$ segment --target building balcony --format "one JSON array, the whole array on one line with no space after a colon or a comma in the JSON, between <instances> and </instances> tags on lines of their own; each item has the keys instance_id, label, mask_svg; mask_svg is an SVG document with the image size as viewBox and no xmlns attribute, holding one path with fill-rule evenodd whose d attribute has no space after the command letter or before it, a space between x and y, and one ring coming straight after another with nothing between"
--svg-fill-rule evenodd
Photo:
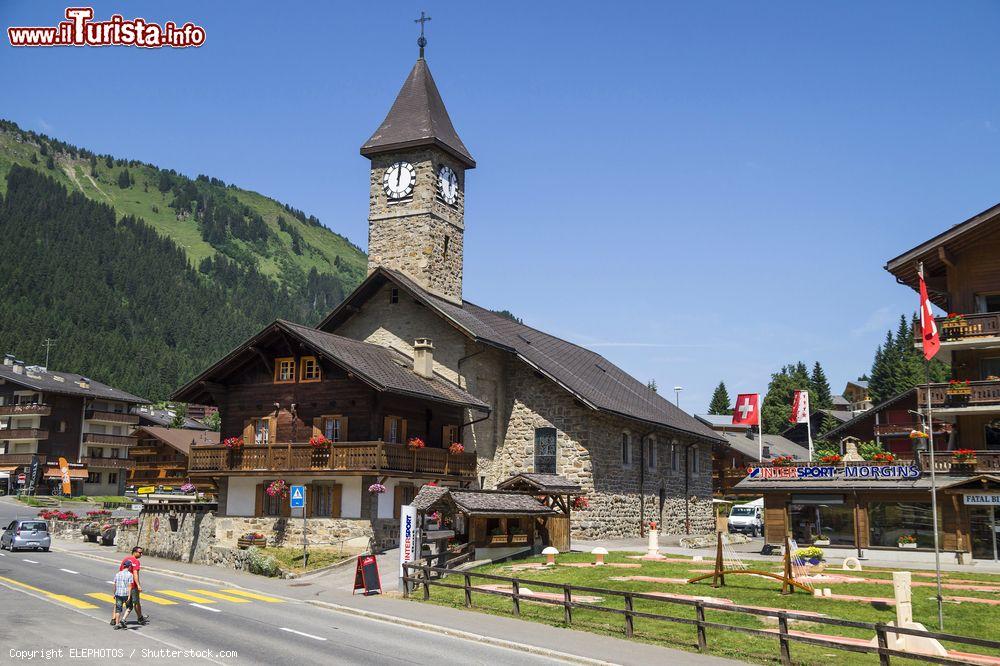
<instances>
[{"instance_id":1,"label":"building balcony","mask_svg":"<svg viewBox=\"0 0 1000 666\"><path fill-rule=\"evenodd\" d=\"M80 462L89 468L108 469L132 469L135 465L135 461L125 458L91 457L81 457Z\"/></svg>"},{"instance_id":2,"label":"building balcony","mask_svg":"<svg viewBox=\"0 0 1000 666\"><path fill-rule=\"evenodd\" d=\"M131 446L135 445L137 441L137 437L96 433L84 433L84 444L120 446Z\"/></svg>"},{"instance_id":3,"label":"building balcony","mask_svg":"<svg viewBox=\"0 0 1000 666\"><path fill-rule=\"evenodd\" d=\"M946 317L935 318L940 337L942 352L950 352L955 350L1000 347L1000 313L964 314L958 321L948 322ZM914 330L915 346L920 348L922 344L922 336L918 325Z\"/></svg>"},{"instance_id":4,"label":"building balcony","mask_svg":"<svg viewBox=\"0 0 1000 666\"><path fill-rule=\"evenodd\" d=\"M11 429L4 429L0 430L0 440L14 441L33 440L44 440L48 438L48 431L43 429L35 428L13 428Z\"/></svg>"},{"instance_id":5,"label":"building balcony","mask_svg":"<svg viewBox=\"0 0 1000 666\"><path fill-rule=\"evenodd\" d=\"M8 405L0 406L0 417L17 416L48 416L51 412L51 406L44 404L19 404L17 405Z\"/></svg>"},{"instance_id":6,"label":"building balcony","mask_svg":"<svg viewBox=\"0 0 1000 666\"><path fill-rule=\"evenodd\" d=\"M148 470L187 470L187 464L182 461L167 461L165 462L135 462L134 467L137 471Z\"/></svg>"},{"instance_id":7,"label":"building balcony","mask_svg":"<svg viewBox=\"0 0 1000 666\"><path fill-rule=\"evenodd\" d=\"M945 383L930 384L929 389L931 406L934 412L941 415L981 415L1000 414L1000 380L969 381L968 387L961 388ZM928 392L928 385L919 386L918 401L922 409L926 407Z\"/></svg>"},{"instance_id":8,"label":"building balcony","mask_svg":"<svg viewBox=\"0 0 1000 666\"><path fill-rule=\"evenodd\" d=\"M139 424L139 415L133 414L87 409L85 413L85 419L92 421L118 424L135 425Z\"/></svg>"},{"instance_id":9,"label":"building balcony","mask_svg":"<svg viewBox=\"0 0 1000 666\"><path fill-rule=\"evenodd\" d=\"M35 454L29 453L8 453L6 454L0 454L0 466L17 466L30 465ZM40 464L43 465L46 461L46 455L41 454L37 456Z\"/></svg>"},{"instance_id":10,"label":"building balcony","mask_svg":"<svg viewBox=\"0 0 1000 666\"><path fill-rule=\"evenodd\" d=\"M995 474L1000 472L1000 451L988 451L980 450L976 451L976 463L973 467L967 464L955 463L952 453L948 451L940 451L935 448L934 472L939 473L960 473L964 474L977 473ZM921 468L926 472L930 472L930 453L921 451L919 457Z\"/></svg>"},{"instance_id":11,"label":"building balcony","mask_svg":"<svg viewBox=\"0 0 1000 666\"><path fill-rule=\"evenodd\" d=\"M470 480L475 478L477 467L475 453L450 454L446 449L426 448L414 451L403 445L389 444L379 441L338 443L326 448L315 448L307 444L297 443L275 444L271 446L247 446L237 449L228 449L224 446L198 446L191 449L188 469L191 476L216 476L220 474L246 475L271 472L292 472L302 474L320 474L339 473L357 475L363 474L414 477L453 478Z\"/></svg>"},{"instance_id":12,"label":"building balcony","mask_svg":"<svg viewBox=\"0 0 1000 666\"><path fill-rule=\"evenodd\" d=\"M874 435L877 437L889 438L896 437L908 437L913 430L918 428L917 424L910 423L908 424L879 424L874 426ZM954 424L941 421L935 421L933 425L934 436L951 434Z\"/></svg>"},{"instance_id":13,"label":"building balcony","mask_svg":"<svg viewBox=\"0 0 1000 666\"><path fill-rule=\"evenodd\" d=\"M134 446L129 449L129 455L134 457L139 456L158 455L160 450L156 447L146 446Z\"/></svg>"}]
</instances>

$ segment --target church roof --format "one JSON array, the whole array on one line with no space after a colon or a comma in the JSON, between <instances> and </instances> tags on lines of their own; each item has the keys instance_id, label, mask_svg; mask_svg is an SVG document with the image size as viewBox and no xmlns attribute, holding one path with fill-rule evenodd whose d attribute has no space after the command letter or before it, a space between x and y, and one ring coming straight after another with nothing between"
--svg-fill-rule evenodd
<instances>
[{"instance_id":1,"label":"church roof","mask_svg":"<svg viewBox=\"0 0 1000 666\"><path fill-rule=\"evenodd\" d=\"M392 281L475 340L514 353L523 361L562 387L591 408L650 423L714 442L722 441L720 434L688 414L606 359L598 353L517 322L467 301L459 305L429 293L404 274L380 266L317 327L323 330L331 330L344 320L386 280Z\"/></svg>"},{"instance_id":2,"label":"church roof","mask_svg":"<svg viewBox=\"0 0 1000 666\"><path fill-rule=\"evenodd\" d=\"M460 161L468 168L474 168L476 163L455 130L427 64L422 56L417 61L403 85L386 117L376 131L361 148L361 154L367 156L400 149L434 144Z\"/></svg>"}]
</instances>

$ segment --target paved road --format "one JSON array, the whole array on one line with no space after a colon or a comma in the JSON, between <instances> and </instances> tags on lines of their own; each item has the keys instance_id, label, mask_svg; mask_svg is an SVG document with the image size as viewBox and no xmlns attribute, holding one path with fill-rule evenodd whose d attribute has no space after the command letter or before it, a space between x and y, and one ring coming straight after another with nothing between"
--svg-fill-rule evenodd
<instances>
[{"instance_id":1,"label":"paved road","mask_svg":"<svg viewBox=\"0 0 1000 666\"><path fill-rule=\"evenodd\" d=\"M33 650L64 649L63 659L71 661L70 649L113 650L73 660L84 663L124 663L130 657L158 663L315 663L384 664L421 663L462 664L553 664L559 661L324 609L268 594L187 580L152 572L143 573L144 609L153 619L147 627L132 626L127 632L110 628L113 565L64 553L26 551L14 553L4 551L0 553L0 662L15 661ZM196 653L168 655L160 650L190 650Z\"/></svg>"}]
</instances>

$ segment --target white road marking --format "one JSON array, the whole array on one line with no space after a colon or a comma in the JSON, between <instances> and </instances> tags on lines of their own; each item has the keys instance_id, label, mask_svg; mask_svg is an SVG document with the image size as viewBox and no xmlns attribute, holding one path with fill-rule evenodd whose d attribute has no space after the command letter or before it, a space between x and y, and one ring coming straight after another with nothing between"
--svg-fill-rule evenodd
<instances>
[{"instance_id":1,"label":"white road marking","mask_svg":"<svg viewBox=\"0 0 1000 666\"><path fill-rule=\"evenodd\" d=\"M6 554L0 553L0 556L5 557L6 557Z\"/></svg>"},{"instance_id":2,"label":"white road marking","mask_svg":"<svg viewBox=\"0 0 1000 666\"><path fill-rule=\"evenodd\" d=\"M23 559L24 562L29 563L38 564L39 562L33 560L27 559Z\"/></svg>"},{"instance_id":3,"label":"white road marking","mask_svg":"<svg viewBox=\"0 0 1000 666\"><path fill-rule=\"evenodd\" d=\"M202 605L198 603L190 603L190 605L205 610L218 613L222 611L221 610L214 608Z\"/></svg>"},{"instance_id":4,"label":"white road marking","mask_svg":"<svg viewBox=\"0 0 1000 666\"><path fill-rule=\"evenodd\" d=\"M79 575L79 572L63 568L59 570L70 574Z\"/></svg>"},{"instance_id":5,"label":"white road marking","mask_svg":"<svg viewBox=\"0 0 1000 666\"><path fill-rule=\"evenodd\" d=\"M306 637L321 641L326 641L327 639L323 637L317 636L285 627L281 627L280 629L287 632Z\"/></svg>"},{"instance_id":6,"label":"white road marking","mask_svg":"<svg viewBox=\"0 0 1000 666\"><path fill-rule=\"evenodd\" d=\"M114 581L106 581L107 584L113 585L115 584Z\"/></svg>"}]
</instances>

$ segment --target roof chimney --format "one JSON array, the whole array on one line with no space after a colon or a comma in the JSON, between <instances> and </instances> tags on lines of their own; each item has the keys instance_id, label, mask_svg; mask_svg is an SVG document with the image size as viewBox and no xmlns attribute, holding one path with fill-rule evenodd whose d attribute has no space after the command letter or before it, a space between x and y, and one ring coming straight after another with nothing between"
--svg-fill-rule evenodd
<instances>
[{"instance_id":1,"label":"roof chimney","mask_svg":"<svg viewBox=\"0 0 1000 666\"><path fill-rule=\"evenodd\" d=\"M4 354L3 365L9 367L13 365L15 358L13 354Z\"/></svg>"},{"instance_id":2,"label":"roof chimney","mask_svg":"<svg viewBox=\"0 0 1000 666\"><path fill-rule=\"evenodd\" d=\"M80 378L76 383L80 388L85 389L90 389L90 382L89 378L84 377L80 377Z\"/></svg>"},{"instance_id":3,"label":"roof chimney","mask_svg":"<svg viewBox=\"0 0 1000 666\"><path fill-rule=\"evenodd\" d=\"M12 371L16 374L24 374L24 362L15 358L12 365Z\"/></svg>"},{"instance_id":4,"label":"roof chimney","mask_svg":"<svg viewBox=\"0 0 1000 666\"><path fill-rule=\"evenodd\" d=\"M417 338L414 343L414 372L420 376L429 379L433 379L433 346L431 340L426 338Z\"/></svg>"}]
</instances>

